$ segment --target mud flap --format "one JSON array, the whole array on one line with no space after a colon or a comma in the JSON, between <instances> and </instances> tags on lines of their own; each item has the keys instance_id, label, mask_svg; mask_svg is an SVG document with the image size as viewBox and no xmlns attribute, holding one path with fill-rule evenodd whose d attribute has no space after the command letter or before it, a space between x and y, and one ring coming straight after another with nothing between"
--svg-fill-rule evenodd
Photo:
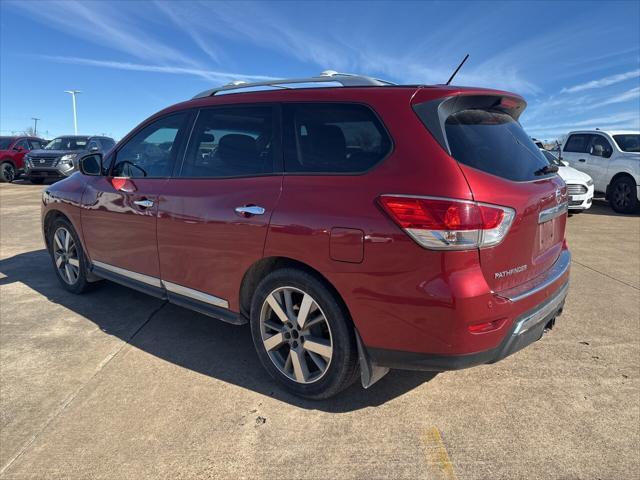
<instances>
[{"instance_id":1,"label":"mud flap","mask_svg":"<svg viewBox=\"0 0 640 480\"><path fill-rule=\"evenodd\" d=\"M361 375L361 380L362 386L366 389L370 387L383 377L389 372L389 368L376 365L371 360L365 348L358 332L355 331Z\"/></svg>"}]
</instances>

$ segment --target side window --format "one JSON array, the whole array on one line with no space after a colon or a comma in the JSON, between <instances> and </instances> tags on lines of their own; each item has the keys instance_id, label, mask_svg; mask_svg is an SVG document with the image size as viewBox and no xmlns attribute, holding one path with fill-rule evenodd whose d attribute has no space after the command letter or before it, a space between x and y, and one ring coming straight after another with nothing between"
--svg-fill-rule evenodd
<instances>
[{"instance_id":1,"label":"side window","mask_svg":"<svg viewBox=\"0 0 640 480\"><path fill-rule=\"evenodd\" d=\"M602 149L602 157L607 158L611 156L613 150L611 145L607 139L601 135L593 135L589 151L591 155L595 149Z\"/></svg>"},{"instance_id":2,"label":"side window","mask_svg":"<svg viewBox=\"0 0 640 480\"><path fill-rule=\"evenodd\" d=\"M170 176L172 165L180 147L179 132L184 127L188 114L184 112L165 117L152 123L141 130L132 138L116 153L115 162L112 173L115 176L122 176L135 178L146 177L166 177Z\"/></svg>"},{"instance_id":3,"label":"side window","mask_svg":"<svg viewBox=\"0 0 640 480\"><path fill-rule=\"evenodd\" d=\"M23 139L19 141L14 145L14 149L20 147L25 150L30 150L30 147L28 141L25 139Z\"/></svg>"},{"instance_id":4,"label":"side window","mask_svg":"<svg viewBox=\"0 0 640 480\"><path fill-rule=\"evenodd\" d=\"M565 152L572 152L587 153L589 144L591 135L587 134L575 134L571 135L567 141L563 150Z\"/></svg>"},{"instance_id":5,"label":"side window","mask_svg":"<svg viewBox=\"0 0 640 480\"><path fill-rule=\"evenodd\" d=\"M30 146L31 148L29 149L41 149L43 148L43 144L38 140L29 140Z\"/></svg>"},{"instance_id":6,"label":"side window","mask_svg":"<svg viewBox=\"0 0 640 480\"><path fill-rule=\"evenodd\" d=\"M284 104L285 134L285 171L289 173L303 172L312 173L359 173L367 170L383 159L391 150L391 140L375 114L367 106L354 104L318 103L303 103L299 104Z\"/></svg>"},{"instance_id":7,"label":"side window","mask_svg":"<svg viewBox=\"0 0 640 480\"><path fill-rule=\"evenodd\" d=\"M273 107L269 106L225 107L201 110L193 130L183 165L179 174L180 177L203 177L207 178L260 175L273 173L274 167Z\"/></svg>"}]
</instances>

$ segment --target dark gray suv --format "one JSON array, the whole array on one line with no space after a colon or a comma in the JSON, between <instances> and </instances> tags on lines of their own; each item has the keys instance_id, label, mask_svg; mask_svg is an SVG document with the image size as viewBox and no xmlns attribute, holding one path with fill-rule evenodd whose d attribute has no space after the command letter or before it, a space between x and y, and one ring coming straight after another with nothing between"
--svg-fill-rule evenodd
<instances>
[{"instance_id":1,"label":"dark gray suv","mask_svg":"<svg viewBox=\"0 0 640 480\"><path fill-rule=\"evenodd\" d=\"M77 168L77 160L88 152L106 153L115 146L115 142L112 138L103 136L62 136L56 138L47 144L43 149L33 150L25 156L24 167L25 175L33 184L41 184L46 179L53 179L64 178L75 172Z\"/></svg>"}]
</instances>

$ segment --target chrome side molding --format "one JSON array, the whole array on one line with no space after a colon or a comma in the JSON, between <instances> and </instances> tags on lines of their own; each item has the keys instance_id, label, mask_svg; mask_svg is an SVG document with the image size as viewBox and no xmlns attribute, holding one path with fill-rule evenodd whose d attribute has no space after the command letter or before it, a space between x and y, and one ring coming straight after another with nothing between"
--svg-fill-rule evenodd
<instances>
[{"instance_id":1,"label":"chrome side molding","mask_svg":"<svg viewBox=\"0 0 640 480\"><path fill-rule=\"evenodd\" d=\"M199 301L223 308L228 309L229 307L227 300L193 289L177 284L162 280L162 284L167 291Z\"/></svg>"},{"instance_id":2,"label":"chrome side molding","mask_svg":"<svg viewBox=\"0 0 640 480\"><path fill-rule=\"evenodd\" d=\"M217 307L228 309L229 307L228 301L219 297L212 295L174 283L162 280L159 278L135 272L98 261L94 261L91 263L95 266L124 277L158 288L163 289L169 292Z\"/></svg>"},{"instance_id":3,"label":"chrome side molding","mask_svg":"<svg viewBox=\"0 0 640 480\"><path fill-rule=\"evenodd\" d=\"M135 272L98 261L92 261L93 265L116 274L153 286L153 287L162 288L162 284L159 278Z\"/></svg>"}]
</instances>

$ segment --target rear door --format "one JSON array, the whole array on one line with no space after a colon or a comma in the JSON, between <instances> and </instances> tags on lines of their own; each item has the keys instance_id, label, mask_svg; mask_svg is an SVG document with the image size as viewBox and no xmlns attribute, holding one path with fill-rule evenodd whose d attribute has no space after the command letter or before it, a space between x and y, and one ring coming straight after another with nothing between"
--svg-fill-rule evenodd
<instances>
[{"instance_id":1,"label":"rear door","mask_svg":"<svg viewBox=\"0 0 640 480\"><path fill-rule=\"evenodd\" d=\"M158 225L158 245L162 280L169 292L211 306L239 311L238 300L239 289L243 276L254 263L262 258L269 221L279 199L282 182L278 109L271 105L217 107L200 110L191 134L183 163L179 165L161 195Z\"/></svg>"},{"instance_id":2,"label":"rear door","mask_svg":"<svg viewBox=\"0 0 640 480\"><path fill-rule=\"evenodd\" d=\"M594 182L595 190L603 192L606 191L608 180L607 172L613 150L612 146L608 139L604 136L599 134L593 134L588 148L588 155L586 159L586 168L583 170L590 175Z\"/></svg>"},{"instance_id":3,"label":"rear door","mask_svg":"<svg viewBox=\"0 0 640 480\"><path fill-rule=\"evenodd\" d=\"M566 214L566 186L558 174L548 171L549 163L518 123L508 112L481 108L468 108L450 115L445 122L446 137L452 155L459 163L471 188L475 201L509 207L516 210L516 215L506 237L496 246L480 249L480 261L487 283L496 292L514 287L532 279L549 269L558 258L564 241Z\"/></svg>"},{"instance_id":4,"label":"rear door","mask_svg":"<svg viewBox=\"0 0 640 480\"><path fill-rule=\"evenodd\" d=\"M566 141L562 151L562 159L567 161L570 165L572 167L589 174L590 165L587 159L592 136L591 134L572 134Z\"/></svg>"}]
</instances>

